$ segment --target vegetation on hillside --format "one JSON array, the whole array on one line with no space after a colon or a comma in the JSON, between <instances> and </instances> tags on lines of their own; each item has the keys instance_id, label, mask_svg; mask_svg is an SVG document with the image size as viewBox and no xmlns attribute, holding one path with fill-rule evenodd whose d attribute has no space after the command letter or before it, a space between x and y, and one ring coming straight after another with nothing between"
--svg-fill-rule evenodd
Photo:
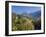
<instances>
[{"instance_id":1,"label":"vegetation on hillside","mask_svg":"<svg viewBox=\"0 0 46 37\"><path fill-rule=\"evenodd\" d=\"M35 26L40 26L41 24L41 20L37 21L36 21L31 18L30 19L26 17L22 17L18 15L14 14L12 14L12 31L17 31L21 30L19 31L24 30L34 30L38 28Z\"/></svg>"}]
</instances>

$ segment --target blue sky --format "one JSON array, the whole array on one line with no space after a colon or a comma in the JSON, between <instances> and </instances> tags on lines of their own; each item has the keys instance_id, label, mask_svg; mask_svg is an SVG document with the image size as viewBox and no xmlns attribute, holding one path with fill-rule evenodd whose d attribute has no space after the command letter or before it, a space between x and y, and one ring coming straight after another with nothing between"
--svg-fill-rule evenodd
<instances>
[{"instance_id":1,"label":"blue sky","mask_svg":"<svg viewBox=\"0 0 46 37\"><path fill-rule=\"evenodd\" d=\"M33 13L37 11L41 10L41 8L40 7L28 6L12 6L12 12L19 14L24 13L22 12Z\"/></svg>"}]
</instances>

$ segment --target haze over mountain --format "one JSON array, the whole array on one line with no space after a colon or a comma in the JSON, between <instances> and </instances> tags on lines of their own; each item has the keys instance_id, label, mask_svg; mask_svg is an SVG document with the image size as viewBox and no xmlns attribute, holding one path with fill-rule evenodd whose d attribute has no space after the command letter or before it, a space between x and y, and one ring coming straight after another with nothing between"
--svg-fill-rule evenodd
<instances>
[{"instance_id":1,"label":"haze over mountain","mask_svg":"<svg viewBox=\"0 0 46 37\"><path fill-rule=\"evenodd\" d=\"M26 12L21 14L21 16L31 18L36 19L41 17L41 11L39 9L39 11L32 13L26 13Z\"/></svg>"}]
</instances>

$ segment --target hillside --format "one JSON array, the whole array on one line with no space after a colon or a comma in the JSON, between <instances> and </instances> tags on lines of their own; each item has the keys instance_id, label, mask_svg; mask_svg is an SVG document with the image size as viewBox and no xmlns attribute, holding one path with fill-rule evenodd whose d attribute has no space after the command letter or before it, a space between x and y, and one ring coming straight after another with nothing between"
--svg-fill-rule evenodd
<instances>
[{"instance_id":1,"label":"hillside","mask_svg":"<svg viewBox=\"0 0 46 37\"><path fill-rule=\"evenodd\" d=\"M34 26L31 19L29 19L25 17L17 16L16 17L16 18L13 18L14 17L15 17L15 15L13 15L13 17L12 16L13 19L11 20L13 20L12 25L13 28L12 29L13 31L18 30L34 30Z\"/></svg>"},{"instance_id":2,"label":"hillside","mask_svg":"<svg viewBox=\"0 0 46 37\"><path fill-rule=\"evenodd\" d=\"M28 14L26 13L19 14L13 13L12 14L12 31L25 30L37 30L41 29L41 15L40 11L36 11L38 12Z\"/></svg>"}]
</instances>

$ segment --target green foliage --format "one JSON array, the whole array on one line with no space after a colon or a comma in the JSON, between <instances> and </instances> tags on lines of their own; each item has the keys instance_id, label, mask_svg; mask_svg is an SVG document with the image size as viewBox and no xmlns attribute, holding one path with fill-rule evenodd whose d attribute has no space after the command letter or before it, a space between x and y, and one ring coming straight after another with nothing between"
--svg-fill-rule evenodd
<instances>
[{"instance_id":1,"label":"green foliage","mask_svg":"<svg viewBox=\"0 0 46 37\"><path fill-rule=\"evenodd\" d=\"M12 31L23 30L34 30L35 28L34 27L36 24L35 20L23 17L19 16L20 15L16 16L13 15L12 18ZM17 18L16 19L16 17L17 17Z\"/></svg>"}]
</instances>

